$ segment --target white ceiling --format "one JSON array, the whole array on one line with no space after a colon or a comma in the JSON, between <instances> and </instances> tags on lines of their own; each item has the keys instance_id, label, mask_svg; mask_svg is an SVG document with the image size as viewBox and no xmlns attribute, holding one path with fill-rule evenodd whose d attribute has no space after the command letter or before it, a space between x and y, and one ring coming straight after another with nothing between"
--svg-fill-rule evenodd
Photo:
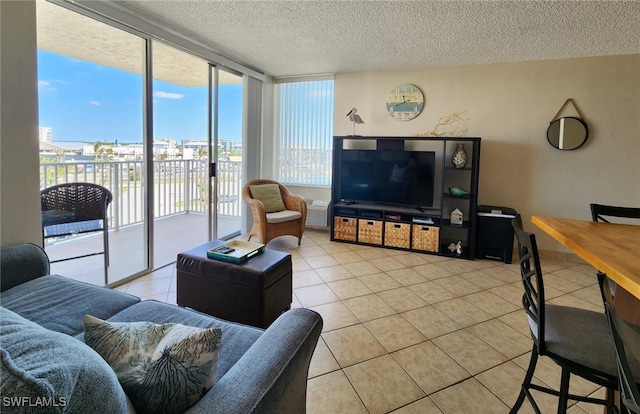
<instances>
[{"instance_id":1,"label":"white ceiling","mask_svg":"<svg viewBox=\"0 0 640 414\"><path fill-rule=\"evenodd\" d=\"M141 17L152 20L203 43L225 57L273 76L333 73L492 63L640 53L640 1L425 1L323 0L293 1L168 0L156 1L126 0L119 3Z\"/></svg>"}]
</instances>

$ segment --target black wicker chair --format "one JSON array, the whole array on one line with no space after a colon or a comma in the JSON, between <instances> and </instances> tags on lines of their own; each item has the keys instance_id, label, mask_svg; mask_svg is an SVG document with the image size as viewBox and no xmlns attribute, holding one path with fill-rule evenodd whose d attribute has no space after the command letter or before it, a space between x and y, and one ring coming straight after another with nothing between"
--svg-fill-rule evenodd
<instances>
[{"instance_id":1,"label":"black wicker chair","mask_svg":"<svg viewBox=\"0 0 640 414\"><path fill-rule=\"evenodd\" d=\"M583 309L545 303L544 284L535 235L523 231L521 219L518 215L512 222L518 244L518 252L522 282L524 287L523 304L529 322L533 344L530 362L517 400L510 412L516 414L527 397L537 414L541 413L532 395L531 390L536 390L559 397L557 412L565 414L569 400L605 405L608 413L616 413L617 409L614 404L614 391L618 389L618 380L614 346L605 314ZM561 367L560 391L532 383L537 361L540 356L547 356ZM576 375L607 389L607 399L601 399L569 394L569 384L571 375Z\"/></svg>"},{"instance_id":2,"label":"black wicker chair","mask_svg":"<svg viewBox=\"0 0 640 414\"><path fill-rule=\"evenodd\" d=\"M107 271L109 264L109 252L107 208L113 197L109 190L97 184L78 182L55 185L41 190L41 214L43 245L47 238L60 237L101 231L103 235L103 247L102 251L54 260L52 263L103 254L104 260L105 284L107 284Z\"/></svg>"}]
</instances>

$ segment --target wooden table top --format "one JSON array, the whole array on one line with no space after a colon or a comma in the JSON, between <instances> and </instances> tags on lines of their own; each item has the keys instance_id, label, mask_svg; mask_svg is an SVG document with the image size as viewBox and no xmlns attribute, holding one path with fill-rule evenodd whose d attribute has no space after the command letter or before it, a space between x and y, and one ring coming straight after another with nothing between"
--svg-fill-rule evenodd
<instances>
[{"instance_id":1,"label":"wooden table top","mask_svg":"<svg viewBox=\"0 0 640 414\"><path fill-rule=\"evenodd\" d=\"M607 274L607 276L634 296L640 300L640 225L614 224L581 220L536 216L532 216L532 223L573 251L580 257L597 269Z\"/></svg>"}]
</instances>

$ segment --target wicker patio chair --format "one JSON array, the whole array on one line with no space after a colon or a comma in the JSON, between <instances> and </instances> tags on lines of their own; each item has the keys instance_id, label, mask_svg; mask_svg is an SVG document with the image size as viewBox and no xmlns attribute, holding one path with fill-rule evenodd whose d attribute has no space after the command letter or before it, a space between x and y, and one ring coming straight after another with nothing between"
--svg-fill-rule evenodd
<instances>
[{"instance_id":1,"label":"wicker patio chair","mask_svg":"<svg viewBox=\"0 0 640 414\"><path fill-rule=\"evenodd\" d=\"M105 284L107 284L107 269L109 265L109 252L107 208L113 197L109 190L97 184L78 182L55 185L41 190L41 215L43 246L46 238L60 237L101 231L103 235L103 251L69 257L52 261L52 263L103 254L104 260Z\"/></svg>"},{"instance_id":2,"label":"wicker patio chair","mask_svg":"<svg viewBox=\"0 0 640 414\"><path fill-rule=\"evenodd\" d=\"M242 192L243 199L251 209L253 217L253 223L248 240L254 235L260 237L262 243L266 244L271 240L277 237L285 235L291 235L297 237L299 246L304 231L307 213L307 205L304 198L293 194L283 185L275 181L263 179L258 179L247 182L243 187ZM270 211L261 200L254 197L252 193L251 188L255 186L265 185L266 184L277 185L284 208L278 211Z\"/></svg>"}]
</instances>

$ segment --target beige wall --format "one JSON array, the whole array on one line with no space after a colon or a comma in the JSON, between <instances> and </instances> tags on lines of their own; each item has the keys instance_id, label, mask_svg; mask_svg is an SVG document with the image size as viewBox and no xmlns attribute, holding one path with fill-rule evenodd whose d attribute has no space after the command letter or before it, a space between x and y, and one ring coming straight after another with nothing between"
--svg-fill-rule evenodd
<instances>
[{"instance_id":1,"label":"beige wall","mask_svg":"<svg viewBox=\"0 0 640 414\"><path fill-rule=\"evenodd\" d=\"M589 204L594 202L633 206L640 206L640 55L619 56L407 70L337 74L335 82L335 106L334 135L349 135L353 133L352 125L344 115L355 105L366 124L356 126L357 135L400 136L431 131L439 118L454 112L467 111L469 136L482 136L479 203L512 207L522 214L526 230L537 232L540 249L566 251L556 242L533 227L529 220L531 214L590 219ZM546 139L546 128L567 98L573 98L591 129L589 140L583 147L573 151L560 151L549 145ZM386 113L385 102L388 93L395 85L412 82L423 90L426 102L423 112L412 121L396 121ZM568 116L578 115L571 106L561 114Z\"/></svg>"},{"instance_id":2,"label":"beige wall","mask_svg":"<svg viewBox=\"0 0 640 414\"><path fill-rule=\"evenodd\" d=\"M41 244L40 220L38 137L38 109L37 101L35 3L31 1L0 1L0 48L1 52L0 71L0 106L1 110L0 123L0 247L27 242Z\"/></svg>"}]
</instances>

